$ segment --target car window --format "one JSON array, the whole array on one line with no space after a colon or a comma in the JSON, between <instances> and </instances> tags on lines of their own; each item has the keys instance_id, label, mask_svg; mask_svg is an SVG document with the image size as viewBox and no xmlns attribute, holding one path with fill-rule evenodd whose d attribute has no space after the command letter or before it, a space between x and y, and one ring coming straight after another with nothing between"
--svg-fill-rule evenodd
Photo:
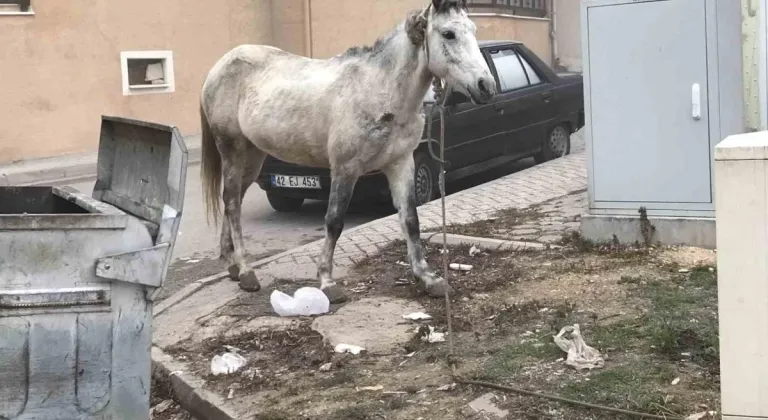
<instances>
[{"instance_id":1,"label":"car window","mask_svg":"<svg viewBox=\"0 0 768 420\"><path fill-rule=\"evenodd\" d=\"M426 93L424 98L424 102L428 103L432 103L435 101L434 96L433 84L432 86L430 83L430 86Z\"/></svg>"},{"instance_id":2,"label":"car window","mask_svg":"<svg viewBox=\"0 0 768 420\"><path fill-rule=\"evenodd\" d=\"M525 57L518 55L525 69L531 85L535 85L541 83L541 79L525 58Z\"/></svg>"},{"instance_id":3,"label":"car window","mask_svg":"<svg viewBox=\"0 0 768 420\"><path fill-rule=\"evenodd\" d=\"M506 49L490 53L498 74L501 91L506 92L537 84L541 82L541 80L532 68L523 57L519 56L515 50L511 49Z\"/></svg>"}]
</instances>

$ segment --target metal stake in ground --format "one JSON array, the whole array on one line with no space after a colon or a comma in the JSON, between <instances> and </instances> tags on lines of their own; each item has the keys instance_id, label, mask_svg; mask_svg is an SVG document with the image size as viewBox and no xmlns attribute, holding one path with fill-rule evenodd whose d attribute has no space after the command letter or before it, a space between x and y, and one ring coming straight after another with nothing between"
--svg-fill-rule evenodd
<instances>
[{"instance_id":1,"label":"metal stake in ground","mask_svg":"<svg viewBox=\"0 0 768 420\"><path fill-rule=\"evenodd\" d=\"M445 150L444 143L445 132L444 115L444 107L447 100L447 96L442 81L437 78L433 78L433 87L435 103L432 108L429 117L427 139L428 137L428 148L431 155L439 164L439 179L438 183L441 196L442 223L443 243L443 278L447 281L449 277L449 271L447 241L447 231L445 197L446 193L445 182L445 158L444 154ZM445 297L446 309L446 317L448 329L448 339L449 347L448 362L451 367L454 374L456 370L453 341L452 321L451 316L450 297L446 289ZM439 150L440 155L438 159L432 150L431 136L432 116L436 106L439 112L440 127Z\"/></svg>"}]
</instances>

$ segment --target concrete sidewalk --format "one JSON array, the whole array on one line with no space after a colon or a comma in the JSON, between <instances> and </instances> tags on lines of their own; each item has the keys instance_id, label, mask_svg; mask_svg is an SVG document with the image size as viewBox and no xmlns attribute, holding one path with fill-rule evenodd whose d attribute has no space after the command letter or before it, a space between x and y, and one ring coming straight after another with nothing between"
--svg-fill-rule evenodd
<instances>
[{"instance_id":1,"label":"concrete sidewalk","mask_svg":"<svg viewBox=\"0 0 768 420\"><path fill-rule=\"evenodd\" d=\"M95 177L98 152L89 153L59 156L50 158L35 159L16 162L10 164L0 165L0 186L16 186L57 184L74 182L80 180ZM190 135L184 137L188 152L189 164L199 162L201 157L201 135Z\"/></svg>"},{"instance_id":2,"label":"concrete sidewalk","mask_svg":"<svg viewBox=\"0 0 768 420\"><path fill-rule=\"evenodd\" d=\"M162 351L186 339L201 340L206 338L263 328L265 323L282 321L264 312L269 306L268 288L275 279L288 279L301 282L315 282L316 262L323 241L317 241L258 262L254 264L263 288L259 293L248 293L241 291L236 283L228 280L228 275L223 273L195 282L155 307L155 315L152 353L155 369L171 377L174 389L183 406L199 419L225 419L238 418L242 413L236 402L225 400L202 389L204 382L191 374L183 361L176 359ZM489 218L497 211L512 208L525 208L585 190L587 185L586 156L583 151L490 182L446 197L446 211L448 224L463 224ZM397 214L345 231L336 246L334 277L341 281L356 262L377 253L380 248L402 237ZM422 230L436 229L441 225L441 210L440 199L418 208Z\"/></svg>"}]
</instances>

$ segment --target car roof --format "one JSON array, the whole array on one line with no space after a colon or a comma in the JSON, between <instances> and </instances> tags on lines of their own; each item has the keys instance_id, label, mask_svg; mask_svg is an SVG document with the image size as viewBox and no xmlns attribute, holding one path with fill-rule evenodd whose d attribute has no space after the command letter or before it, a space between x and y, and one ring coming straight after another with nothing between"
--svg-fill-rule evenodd
<instances>
[{"instance_id":1,"label":"car roof","mask_svg":"<svg viewBox=\"0 0 768 420\"><path fill-rule=\"evenodd\" d=\"M480 48L490 47L494 47L513 44L522 44L521 42L513 40L482 40L477 42Z\"/></svg>"}]
</instances>

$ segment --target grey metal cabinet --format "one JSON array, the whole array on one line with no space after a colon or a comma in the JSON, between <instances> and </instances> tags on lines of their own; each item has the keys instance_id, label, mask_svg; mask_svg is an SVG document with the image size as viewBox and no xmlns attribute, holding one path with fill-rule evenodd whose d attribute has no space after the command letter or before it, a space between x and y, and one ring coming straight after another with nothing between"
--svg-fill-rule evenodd
<instances>
[{"instance_id":1,"label":"grey metal cabinet","mask_svg":"<svg viewBox=\"0 0 768 420\"><path fill-rule=\"evenodd\" d=\"M645 206L650 216L713 216L713 148L728 135L743 132L740 20L740 2L707 0L595 0L582 3L582 35L584 66L586 134L589 169L590 212L594 214L637 215L638 207Z\"/></svg>"}]
</instances>

